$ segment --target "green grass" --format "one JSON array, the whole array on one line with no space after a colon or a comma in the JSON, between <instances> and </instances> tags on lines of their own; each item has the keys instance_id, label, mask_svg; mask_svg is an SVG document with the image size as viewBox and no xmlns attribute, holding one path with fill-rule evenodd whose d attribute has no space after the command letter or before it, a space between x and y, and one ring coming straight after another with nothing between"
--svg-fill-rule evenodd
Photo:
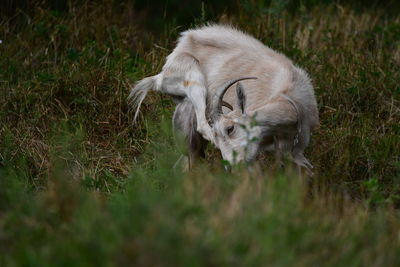
<instances>
[{"instance_id":1,"label":"green grass","mask_svg":"<svg viewBox=\"0 0 400 267\"><path fill-rule=\"evenodd\" d=\"M0 266L93 265L222 265L255 266L262 265L395 266L400 264L400 85L400 19L394 5L383 8L363 8L310 1L297 5L287 1L239 1L227 8L202 5L196 18L175 20L166 15L167 22L149 22L151 16L124 2L104 1L100 4L70 2L68 10L61 11L39 4L29 11L16 11L15 15L2 17L0 24L0 244ZM151 93L145 101L137 125L132 125L133 115L126 102L130 83L160 71L166 56L173 48L179 31L209 20L234 24L290 58L308 71L313 79L320 113L321 126L314 133L306 154L315 167L315 177L299 179L288 170L277 172L272 166L272 157L267 157L250 173L239 166L230 175L221 170L221 158L211 146L206 159L188 173L172 168L182 150L172 136L170 126L173 104L168 97ZM180 21L190 21L184 27Z\"/></svg>"}]
</instances>

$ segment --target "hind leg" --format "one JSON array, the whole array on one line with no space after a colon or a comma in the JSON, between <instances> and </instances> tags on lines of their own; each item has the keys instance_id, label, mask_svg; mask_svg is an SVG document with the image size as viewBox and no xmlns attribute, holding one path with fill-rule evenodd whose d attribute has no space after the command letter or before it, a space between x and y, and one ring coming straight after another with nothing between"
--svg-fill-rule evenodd
<instances>
[{"instance_id":1,"label":"hind leg","mask_svg":"<svg viewBox=\"0 0 400 267\"><path fill-rule=\"evenodd\" d=\"M198 62L194 57L186 53L183 53L179 55L175 55L174 60L169 61L164 67L163 72L160 91L168 94L181 96L182 97L186 97L192 103L197 124L196 128L197 132L201 134L206 140L214 141L211 127L208 123L206 117L206 107L207 91L205 79Z\"/></svg>"},{"instance_id":2,"label":"hind leg","mask_svg":"<svg viewBox=\"0 0 400 267\"><path fill-rule=\"evenodd\" d=\"M187 156L180 160L184 166L184 169L190 169L194 163L197 159L205 157L205 149L207 142L197 130L197 123L194 108L190 100L189 101L187 98L180 102L177 106L174 113L173 120L173 124L175 132L183 137L187 146Z\"/></svg>"}]
</instances>

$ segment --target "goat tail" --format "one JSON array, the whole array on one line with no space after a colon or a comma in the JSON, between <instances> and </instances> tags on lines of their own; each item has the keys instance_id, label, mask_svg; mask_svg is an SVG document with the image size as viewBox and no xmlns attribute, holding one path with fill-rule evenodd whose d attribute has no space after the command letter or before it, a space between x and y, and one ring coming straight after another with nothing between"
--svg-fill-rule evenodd
<instances>
[{"instance_id":1,"label":"goat tail","mask_svg":"<svg viewBox=\"0 0 400 267\"><path fill-rule=\"evenodd\" d=\"M155 90L156 88L156 76L151 76L143 79L137 82L131 90L131 91L128 97L128 101L135 113L134 112L134 117L133 122L136 122L137 117L139 113L140 107L143 101L150 90Z\"/></svg>"}]
</instances>

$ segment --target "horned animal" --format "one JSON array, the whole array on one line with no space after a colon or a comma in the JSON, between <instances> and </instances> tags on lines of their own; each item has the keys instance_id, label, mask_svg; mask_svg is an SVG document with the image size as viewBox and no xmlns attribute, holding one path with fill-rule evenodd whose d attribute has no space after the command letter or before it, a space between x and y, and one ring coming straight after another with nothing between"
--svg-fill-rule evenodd
<instances>
[{"instance_id":1,"label":"horned animal","mask_svg":"<svg viewBox=\"0 0 400 267\"><path fill-rule=\"evenodd\" d=\"M274 151L278 161L282 161L282 154L287 154L294 163L309 170L312 166L303 154L304 149L309 145L311 131L319 124L317 105L312 84L307 73L282 54L271 49L253 37L230 26L216 25L208 25L194 29L188 30L182 33L174 50L168 57L160 73L137 82L129 94L135 109L135 121L138 114L140 106L150 89L171 95L178 102L173 117L174 128L185 136L189 147L189 159L204 155L204 148L207 140L212 142L220 151L223 159L233 164L243 161L252 162L262 151Z\"/></svg>"}]
</instances>

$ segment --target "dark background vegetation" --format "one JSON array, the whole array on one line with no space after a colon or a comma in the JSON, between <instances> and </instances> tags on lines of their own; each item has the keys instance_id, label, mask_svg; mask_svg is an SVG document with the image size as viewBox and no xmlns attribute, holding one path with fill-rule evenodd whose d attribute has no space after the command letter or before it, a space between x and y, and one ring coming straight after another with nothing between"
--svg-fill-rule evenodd
<instances>
[{"instance_id":1,"label":"dark background vegetation","mask_svg":"<svg viewBox=\"0 0 400 267\"><path fill-rule=\"evenodd\" d=\"M316 6L345 5L358 12L369 10L384 10L387 15L397 15L400 10L400 4L395 0L355 0L349 1L339 0L335 1L329 0L283 0L279 1L267 0L256 1L254 0L211 0L207 1L195 0L188 1L170 0L166 1L162 0L144 0L138 1L112 0L112 6L122 11L128 7L134 9L139 18L138 20L145 25L147 30L151 30L155 33L163 31L165 24L169 24L173 23L185 27L192 26L196 20L202 16L202 12L208 11L204 14L207 20L217 20L222 13L233 13L243 9L257 13L269 13L284 9L289 12L294 13L303 8L311 8ZM33 16L39 7L45 8L61 14L67 14L72 6L78 7L87 3L85 0L5 0L0 3L1 16L13 17L20 11Z\"/></svg>"},{"instance_id":2,"label":"dark background vegetation","mask_svg":"<svg viewBox=\"0 0 400 267\"><path fill-rule=\"evenodd\" d=\"M6 1L0 3L0 265L181 265L345 265L398 265L400 261L400 214L400 125L400 4L396 1L250 1L175 1ZM173 140L170 127L173 104L169 97L151 93L145 100L138 123L134 125L126 98L132 83L146 76L159 72L167 55L171 52L180 31L209 22L231 24L253 35L267 45L283 53L309 72L313 80L320 113L321 127L315 131L306 155L315 166L315 176L299 179L288 170L276 171L268 155L251 174L239 167L229 176L221 170L219 153L210 146L205 161L188 173L172 167L180 155L180 146Z\"/></svg>"}]
</instances>

